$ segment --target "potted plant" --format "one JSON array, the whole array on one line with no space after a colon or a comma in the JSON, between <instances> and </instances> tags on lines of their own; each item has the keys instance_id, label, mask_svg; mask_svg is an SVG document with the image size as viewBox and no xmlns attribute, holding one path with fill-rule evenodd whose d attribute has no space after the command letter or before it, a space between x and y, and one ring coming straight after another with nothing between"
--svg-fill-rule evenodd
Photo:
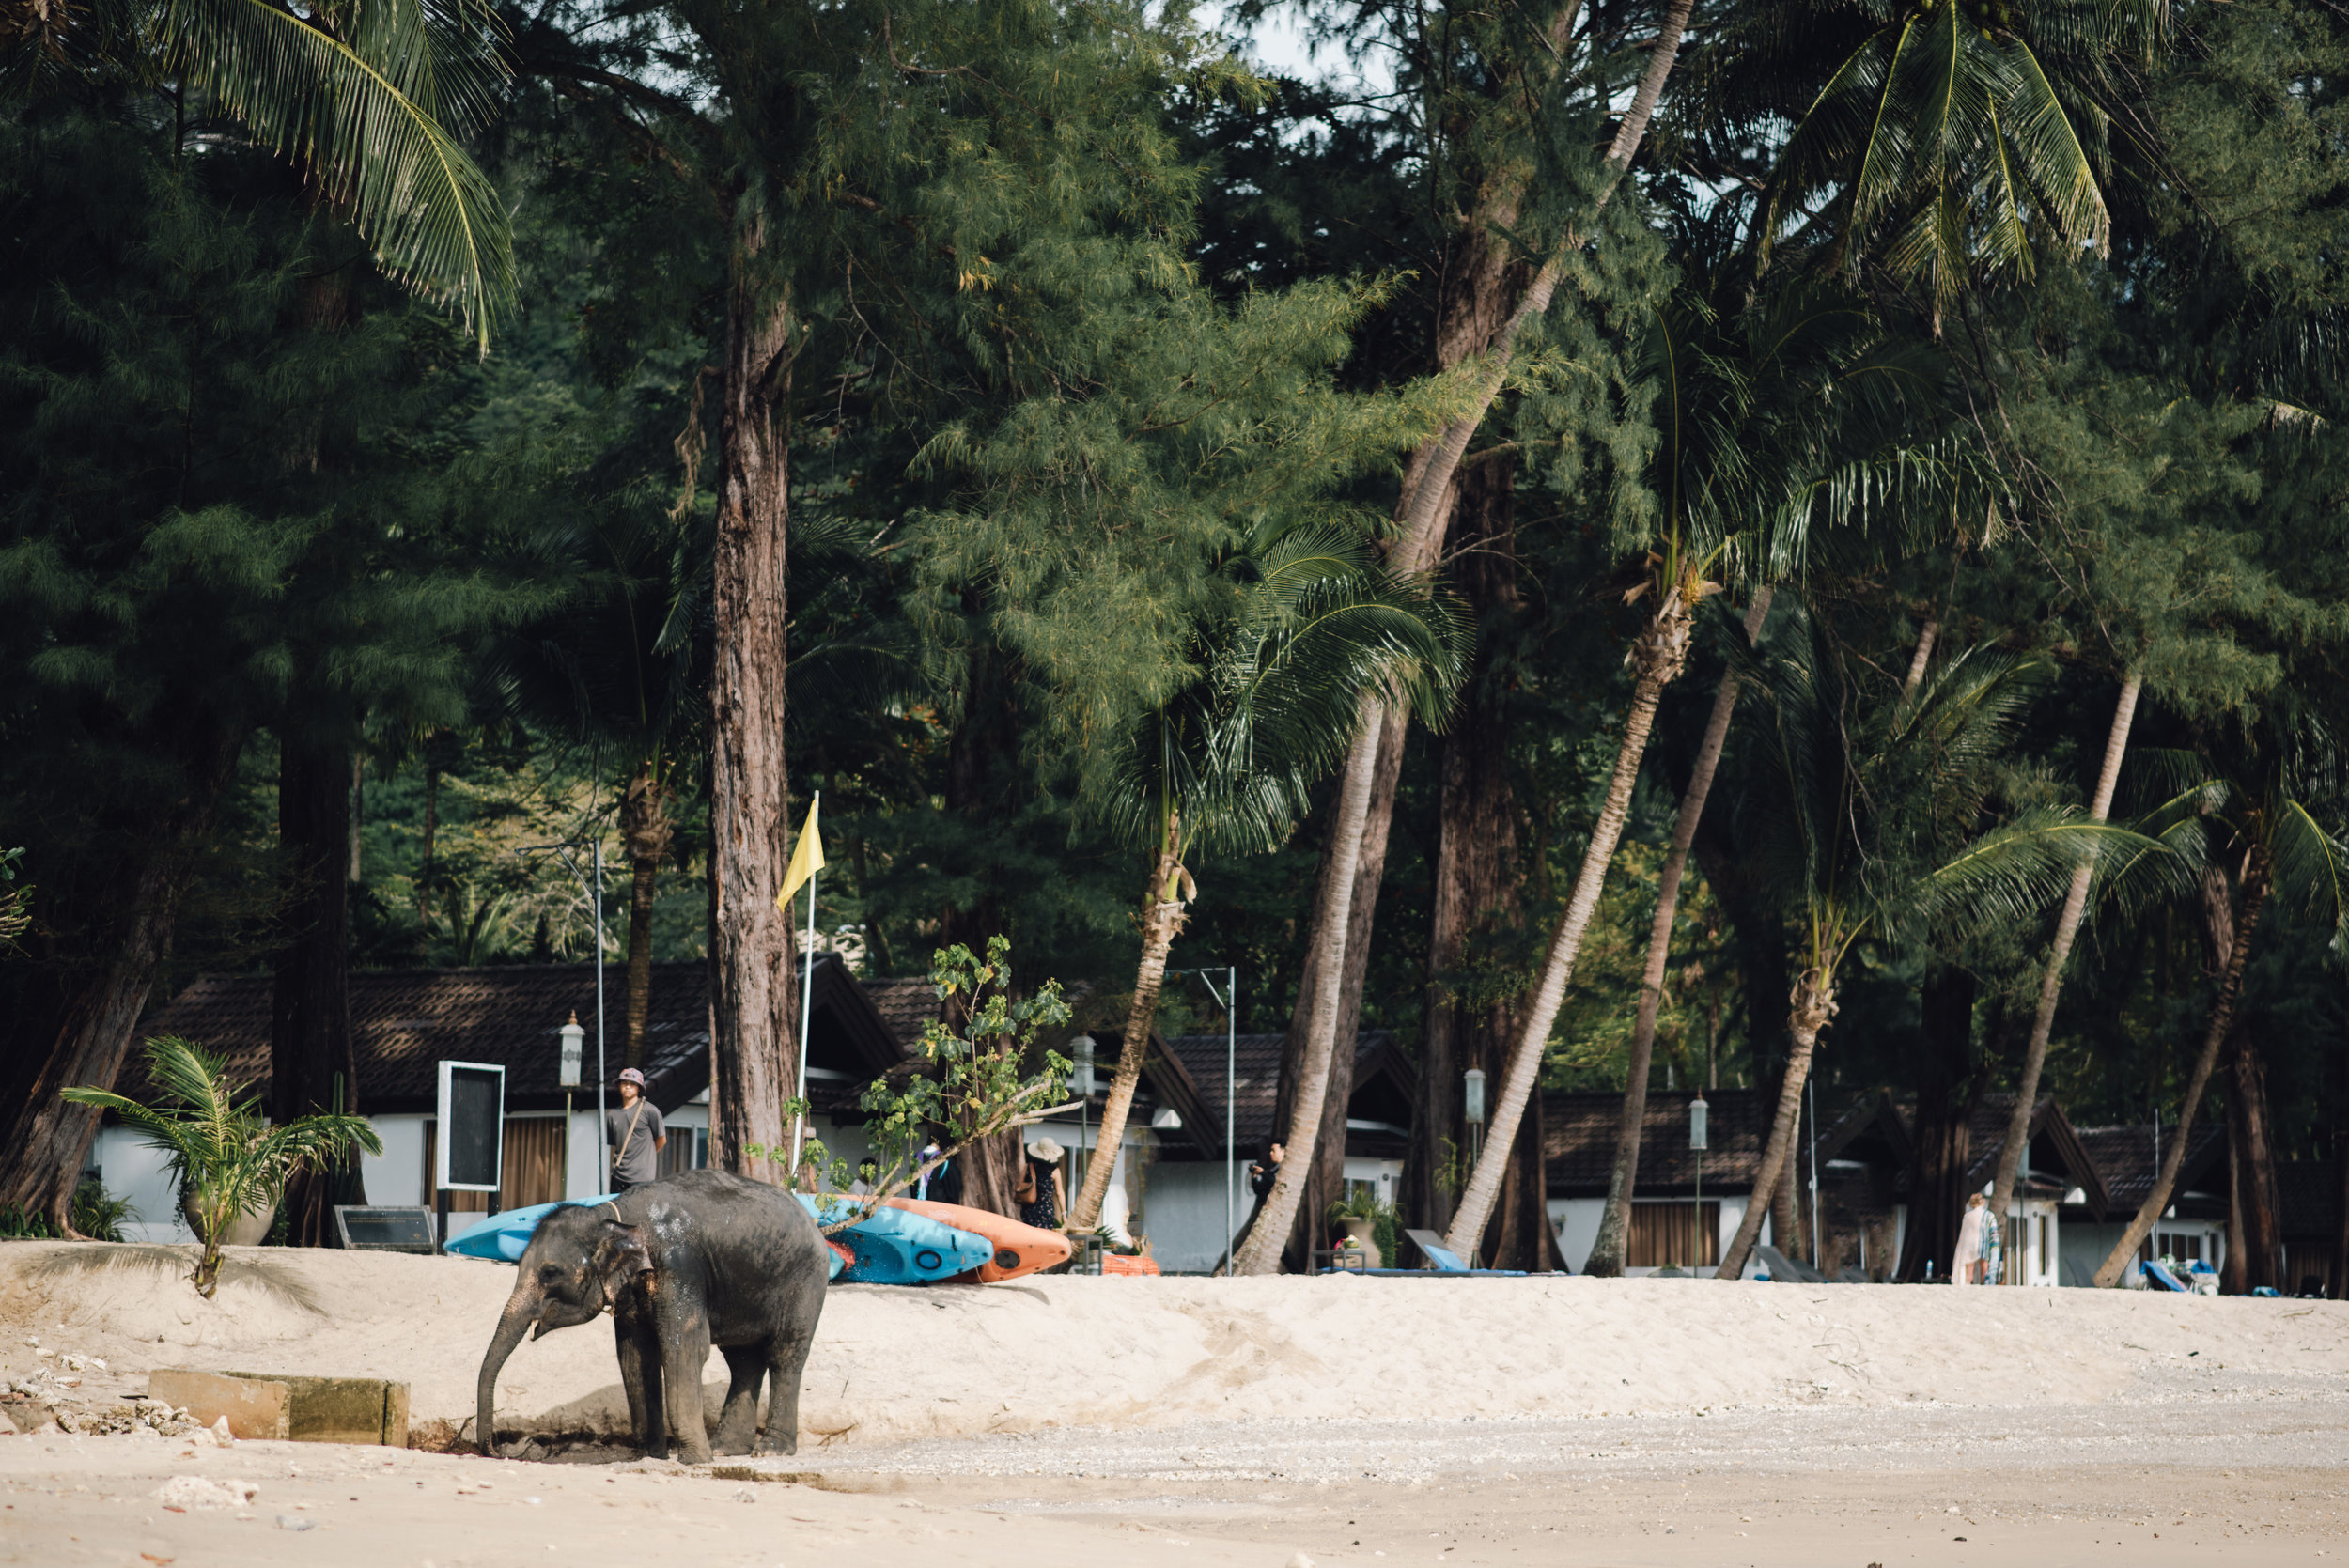
<instances>
[{"instance_id":1,"label":"potted plant","mask_svg":"<svg viewBox=\"0 0 2349 1568\"><path fill-rule=\"evenodd\" d=\"M150 1108L110 1092L87 1086L65 1089L66 1099L116 1112L125 1123L146 1132L150 1145L165 1153L183 1195L183 1206L201 1245L192 1281L207 1299L216 1291L222 1246L266 1234L289 1175L304 1163L346 1157L355 1148L381 1155L381 1142L364 1117L337 1113L311 1115L273 1128L257 1112L257 1095L238 1098L243 1088L229 1081L225 1062L181 1038L164 1037L148 1041L146 1051L150 1078L166 1102Z\"/></svg>"},{"instance_id":2,"label":"potted plant","mask_svg":"<svg viewBox=\"0 0 2349 1568\"><path fill-rule=\"evenodd\" d=\"M1369 1269L1383 1268L1392 1245L1392 1206L1381 1203L1375 1195L1375 1188L1366 1186L1331 1204L1330 1219L1346 1233L1348 1247L1364 1252L1364 1266Z\"/></svg>"}]
</instances>

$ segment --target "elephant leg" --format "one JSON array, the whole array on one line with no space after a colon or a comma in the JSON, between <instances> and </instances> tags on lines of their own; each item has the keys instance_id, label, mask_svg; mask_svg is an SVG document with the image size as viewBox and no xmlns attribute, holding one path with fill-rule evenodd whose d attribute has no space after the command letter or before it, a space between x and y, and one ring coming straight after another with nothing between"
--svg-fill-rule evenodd
<instances>
[{"instance_id":1,"label":"elephant leg","mask_svg":"<svg viewBox=\"0 0 2349 1568\"><path fill-rule=\"evenodd\" d=\"M614 1312L614 1320L624 1387L629 1400L632 1430L646 1459L667 1458L667 1424L664 1420L664 1383L660 1344L651 1315L640 1306L625 1302Z\"/></svg>"},{"instance_id":2,"label":"elephant leg","mask_svg":"<svg viewBox=\"0 0 2349 1568\"><path fill-rule=\"evenodd\" d=\"M712 1455L705 1421L702 1378L711 1346L708 1316L696 1303L664 1299L657 1309L666 1425L681 1463L707 1464Z\"/></svg>"},{"instance_id":3,"label":"elephant leg","mask_svg":"<svg viewBox=\"0 0 2349 1568\"><path fill-rule=\"evenodd\" d=\"M615 1314L613 1325L620 1375L629 1408L629 1430L642 1444L646 1431L646 1363L638 1339L629 1323Z\"/></svg>"},{"instance_id":4,"label":"elephant leg","mask_svg":"<svg viewBox=\"0 0 2349 1568\"><path fill-rule=\"evenodd\" d=\"M769 1409L765 1428L755 1452L797 1454L799 1429L799 1403L806 1363L812 1345L815 1328L813 1321L795 1330L779 1330L768 1343Z\"/></svg>"},{"instance_id":5,"label":"elephant leg","mask_svg":"<svg viewBox=\"0 0 2349 1568\"><path fill-rule=\"evenodd\" d=\"M729 1389L711 1444L715 1453L731 1455L751 1453L754 1440L760 1386L767 1374L769 1361L767 1346L763 1343L724 1347L723 1352L730 1372Z\"/></svg>"}]
</instances>

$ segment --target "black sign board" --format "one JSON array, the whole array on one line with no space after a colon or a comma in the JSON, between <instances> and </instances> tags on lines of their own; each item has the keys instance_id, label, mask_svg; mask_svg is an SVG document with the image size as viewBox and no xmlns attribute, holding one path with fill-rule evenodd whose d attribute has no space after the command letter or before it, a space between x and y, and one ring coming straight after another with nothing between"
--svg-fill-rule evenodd
<instances>
[{"instance_id":1,"label":"black sign board","mask_svg":"<svg viewBox=\"0 0 2349 1568\"><path fill-rule=\"evenodd\" d=\"M423 1207L379 1207L338 1205L334 1210L342 1244L346 1250L397 1251L430 1254L435 1249L435 1229L432 1212Z\"/></svg>"},{"instance_id":2,"label":"black sign board","mask_svg":"<svg viewBox=\"0 0 2349 1568\"><path fill-rule=\"evenodd\" d=\"M502 1184L503 1066L445 1061L439 1063L439 1117L436 1140L436 1185L439 1188L496 1192Z\"/></svg>"}]
</instances>

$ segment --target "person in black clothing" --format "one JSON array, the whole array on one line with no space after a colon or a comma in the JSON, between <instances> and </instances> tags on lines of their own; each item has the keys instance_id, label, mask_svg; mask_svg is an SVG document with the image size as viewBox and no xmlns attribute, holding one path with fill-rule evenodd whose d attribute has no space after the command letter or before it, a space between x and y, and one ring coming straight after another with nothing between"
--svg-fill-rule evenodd
<instances>
[{"instance_id":1,"label":"person in black clothing","mask_svg":"<svg viewBox=\"0 0 2349 1568\"><path fill-rule=\"evenodd\" d=\"M1283 1147L1278 1141L1267 1143L1264 1158L1250 1165L1248 1175L1249 1184L1259 1203L1270 1194L1285 1153Z\"/></svg>"}]
</instances>

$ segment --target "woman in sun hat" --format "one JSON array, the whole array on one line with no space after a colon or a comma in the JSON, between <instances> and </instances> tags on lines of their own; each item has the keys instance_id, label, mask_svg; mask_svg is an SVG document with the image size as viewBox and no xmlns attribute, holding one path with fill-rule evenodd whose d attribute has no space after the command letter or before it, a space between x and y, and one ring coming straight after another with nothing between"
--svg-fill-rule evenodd
<instances>
[{"instance_id":1,"label":"woman in sun hat","mask_svg":"<svg viewBox=\"0 0 2349 1568\"><path fill-rule=\"evenodd\" d=\"M1066 1205L1060 1166L1065 1152L1055 1141L1046 1136L1026 1146L1021 1179L1015 1192L1021 1222L1046 1230L1058 1229Z\"/></svg>"}]
</instances>

